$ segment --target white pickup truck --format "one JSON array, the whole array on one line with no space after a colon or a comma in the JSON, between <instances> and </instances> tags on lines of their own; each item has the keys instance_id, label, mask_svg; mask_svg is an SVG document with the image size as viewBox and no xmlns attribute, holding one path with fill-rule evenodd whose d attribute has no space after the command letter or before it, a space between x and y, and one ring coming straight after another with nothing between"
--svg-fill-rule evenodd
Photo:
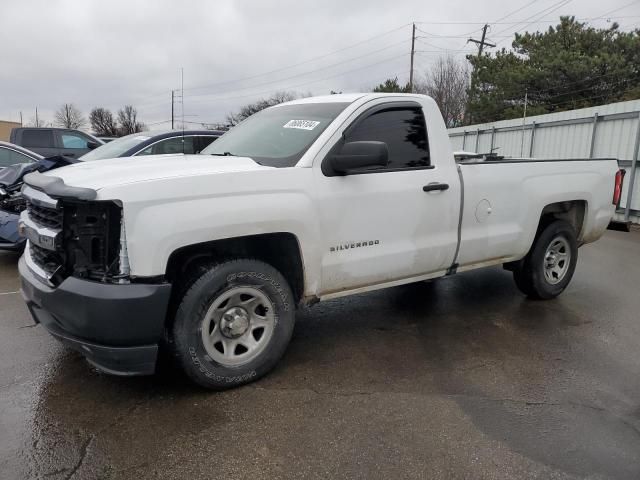
<instances>
[{"instance_id":1,"label":"white pickup truck","mask_svg":"<svg viewBox=\"0 0 640 480\"><path fill-rule=\"evenodd\" d=\"M620 197L623 175L615 160L488 160L456 164L439 108L430 97L410 94L352 94L302 99L265 109L231 130L198 155L167 155L76 164L45 174L33 173L26 177L23 192L29 204L21 219L21 229L30 242L19 264L23 294L35 320L104 371L125 375L153 373L160 349L168 350L192 380L214 390L253 381L269 371L284 353L294 327L296 306L336 297L439 277L500 263L513 272L518 287L531 298L550 299L563 292L573 275L580 245L597 240L606 230Z\"/></svg>"}]
</instances>

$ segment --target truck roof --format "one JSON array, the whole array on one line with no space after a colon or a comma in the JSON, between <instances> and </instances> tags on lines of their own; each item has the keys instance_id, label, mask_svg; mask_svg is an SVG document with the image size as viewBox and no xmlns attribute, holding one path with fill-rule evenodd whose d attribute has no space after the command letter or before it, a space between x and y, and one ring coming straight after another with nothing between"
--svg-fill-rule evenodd
<instances>
[{"instance_id":1,"label":"truck roof","mask_svg":"<svg viewBox=\"0 0 640 480\"><path fill-rule=\"evenodd\" d=\"M385 97L424 97L424 95L412 93L389 93L382 92L378 93L357 93L337 94L302 98L279 104L280 105L287 105L313 103L352 103L363 98L371 99Z\"/></svg>"}]
</instances>

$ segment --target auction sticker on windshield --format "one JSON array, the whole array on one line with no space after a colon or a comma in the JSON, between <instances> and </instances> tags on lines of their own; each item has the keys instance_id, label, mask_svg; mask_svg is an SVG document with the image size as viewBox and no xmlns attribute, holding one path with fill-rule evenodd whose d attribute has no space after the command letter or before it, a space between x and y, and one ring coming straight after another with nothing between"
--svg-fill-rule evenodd
<instances>
[{"instance_id":1,"label":"auction sticker on windshield","mask_svg":"<svg viewBox=\"0 0 640 480\"><path fill-rule=\"evenodd\" d=\"M303 120L291 120L285 124L282 128L290 128L308 130L312 130L321 123L319 121Z\"/></svg>"}]
</instances>

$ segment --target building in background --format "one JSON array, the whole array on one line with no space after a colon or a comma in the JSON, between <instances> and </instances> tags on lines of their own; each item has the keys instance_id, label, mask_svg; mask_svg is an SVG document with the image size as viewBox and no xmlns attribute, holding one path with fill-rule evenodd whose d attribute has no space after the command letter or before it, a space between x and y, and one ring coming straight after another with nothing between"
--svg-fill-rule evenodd
<instances>
[{"instance_id":1,"label":"building in background","mask_svg":"<svg viewBox=\"0 0 640 480\"><path fill-rule=\"evenodd\" d=\"M14 128L21 127L21 125L19 122L15 122L0 120L0 141L9 141L10 137L11 130Z\"/></svg>"}]
</instances>

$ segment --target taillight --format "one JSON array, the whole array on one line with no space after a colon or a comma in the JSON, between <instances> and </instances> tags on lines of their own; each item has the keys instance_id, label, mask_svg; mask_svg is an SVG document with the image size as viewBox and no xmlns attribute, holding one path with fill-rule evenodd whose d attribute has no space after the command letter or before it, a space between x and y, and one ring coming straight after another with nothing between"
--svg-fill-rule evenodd
<instances>
[{"instance_id":1,"label":"taillight","mask_svg":"<svg viewBox=\"0 0 640 480\"><path fill-rule=\"evenodd\" d=\"M624 178L626 171L623 169L621 169L616 172L614 190L612 203L617 207L619 206L621 198Z\"/></svg>"}]
</instances>

